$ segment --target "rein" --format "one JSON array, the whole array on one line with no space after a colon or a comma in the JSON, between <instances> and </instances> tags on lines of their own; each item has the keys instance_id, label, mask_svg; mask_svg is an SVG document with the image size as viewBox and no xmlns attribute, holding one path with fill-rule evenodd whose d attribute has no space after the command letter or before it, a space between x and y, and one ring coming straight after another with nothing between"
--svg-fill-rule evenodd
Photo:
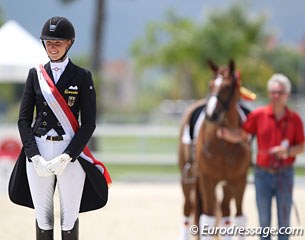
<instances>
[{"instance_id":1,"label":"rein","mask_svg":"<svg viewBox=\"0 0 305 240\"><path fill-rule=\"evenodd\" d=\"M228 111L236 89L237 86L238 88L238 83L237 79L235 75L233 75L233 84L230 88L230 91L226 99L222 99L217 93L212 94L210 97L215 96L221 105L222 106L222 110L220 114L220 120L216 121L211 120L213 119L206 118L206 121L208 121L214 124L218 127L222 127L226 125L227 127L231 128L230 124L231 125L227 115L227 111ZM209 151L207 145L208 147L207 135L206 137L204 133L203 144L204 144L203 149L204 152L208 158L212 158L213 154ZM248 150L251 149L250 145L246 142L241 142L237 144L239 144L244 148ZM205 128L207 124L203 123L203 128ZM235 112L238 114L238 111ZM202 130L205 132L205 129ZM241 121L240 117L239 118Z\"/></svg>"}]
</instances>

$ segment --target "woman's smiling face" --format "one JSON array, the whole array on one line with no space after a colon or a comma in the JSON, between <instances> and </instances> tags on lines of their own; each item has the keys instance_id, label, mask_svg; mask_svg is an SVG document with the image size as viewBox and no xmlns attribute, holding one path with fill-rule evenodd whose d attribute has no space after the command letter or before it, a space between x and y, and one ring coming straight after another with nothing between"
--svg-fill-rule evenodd
<instances>
[{"instance_id":1,"label":"woman's smiling face","mask_svg":"<svg viewBox=\"0 0 305 240\"><path fill-rule=\"evenodd\" d=\"M44 40L44 44L48 55L49 57L52 61L56 61L62 58L62 57L66 52L70 46L71 44L71 40Z\"/></svg>"}]
</instances>

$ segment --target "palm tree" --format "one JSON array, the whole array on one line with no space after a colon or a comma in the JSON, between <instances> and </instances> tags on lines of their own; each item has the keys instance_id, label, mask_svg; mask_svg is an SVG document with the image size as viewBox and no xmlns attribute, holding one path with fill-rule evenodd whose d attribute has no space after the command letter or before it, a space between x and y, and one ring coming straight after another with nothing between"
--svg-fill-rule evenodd
<instances>
[{"instance_id":1,"label":"palm tree","mask_svg":"<svg viewBox=\"0 0 305 240\"><path fill-rule=\"evenodd\" d=\"M97 73L102 65L103 61L102 57L103 55L103 51L104 31L105 22L106 8L106 0L96 0L96 4L94 21L93 26L94 26L93 31L93 41L91 55L90 59L91 59L90 63L93 71Z\"/></svg>"},{"instance_id":2,"label":"palm tree","mask_svg":"<svg viewBox=\"0 0 305 240\"><path fill-rule=\"evenodd\" d=\"M93 22L92 42L92 46L90 58L90 67L92 71L95 76L96 81L97 80L95 84L98 91L101 89L101 78L99 72L100 72L100 68L102 65L103 47L105 18L106 6L106 0L96 0L95 12ZM89 145L92 150L97 150L97 145L96 140L93 136L89 143ZM98 104L97 111L97 116L101 115L102 108L102 104ZM62 3L66 4L71 3L76 1L78 0L61 0ZM101 98L98 98L98 102L99 100Z\"/></svg>"},{"instance_id":3,"label":"palm tree","mask_svg":"<svg viewBox=\"0 0 305 240\"><path fill-rule=\"evenodd\" d=\"M104 31L105 20L106 10L106 0L96 0L95 15L94 13L93 26L92 41L92 46L90 58L90 66L94 74L98 73L102 64L103 49ZM76 1L78 0L61 0L62 3L66 4L71 3Z\"/></svg>"}]
</instances>

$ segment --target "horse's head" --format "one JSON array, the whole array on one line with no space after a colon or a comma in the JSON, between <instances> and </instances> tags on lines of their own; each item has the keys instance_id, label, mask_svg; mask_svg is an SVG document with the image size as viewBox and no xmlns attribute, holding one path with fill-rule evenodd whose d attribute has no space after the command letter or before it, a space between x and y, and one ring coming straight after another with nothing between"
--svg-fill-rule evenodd
<instances>
[{"instance_id":1,"label":"horse's head","mask_svg":"<svg viewBox=\"0 0 305 240\"><path fill-rule=\"evenodd\" d=\"M225 117L226 112L233 107L235 107L236 102L239 97L239 85L238 78L235 72L235 64L233 60L230 60L227 66L218 67L215 63L210 60L208 62L210 67L214 73L214 79L211 81L210 86L211 92L209 97L207 101L207 105L205 111L206 117L208 120L219 124L223 122Z\"/></svg>"}]
</instances>

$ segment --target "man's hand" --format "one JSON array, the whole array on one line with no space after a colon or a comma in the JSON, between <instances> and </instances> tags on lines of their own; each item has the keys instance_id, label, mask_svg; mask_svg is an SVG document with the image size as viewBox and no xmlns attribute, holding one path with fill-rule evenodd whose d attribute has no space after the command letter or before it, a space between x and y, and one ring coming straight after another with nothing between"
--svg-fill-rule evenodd
<instances>
[{"instance_id":1,"label":"man's hand","mask_svg":"<svg viewBox=\"0 0 305 240\"><path fill-rule=\"evenodd\" d=\"M51 176L52 174L51 170L50 172L47 166L47 162L43 157L39 155L36 155L31 158L34 168L39 176L43 177L47 176Z\"/></svg>"},{"instance_id":2,"label":"man's hand","mask_svg":"<svg viewBox=\"0 0 305 240\"><path fill-rule=\"evenodd\" d=\"M68 164L72 159L68 154L64 153L54 158L50 161L47 164L48 169L54 174L59 175L61 175L64 171L66 167Z\"/></svg>"},{"instance_id":3,"label":"man's hand","mask_svg":"<svg viewBox=\"0 0 305 240\"><path fill-rule=\"evenodd\" d=\"M242 131L243 130L237 129L229 129L225 127L221 127L217 129L216 134L218 138L223 139L229 142L234 143L239 143L243 141L246 141L247 137L247 134Z\"/></svg>"},{"instance_id":4,"label":"man's hand","mask_svg":"<svg viewBox=\"0 0 305 240\"><path fill-rule=\"evenodd\" d=\"M270 149L270 154L271 154L275 155L276 159L283 160L281 159L286 159L288 157L289 153L289 148L285 147L287 146L277 145L279 146L275 146Z\"/></svg>"}]
</instances>

